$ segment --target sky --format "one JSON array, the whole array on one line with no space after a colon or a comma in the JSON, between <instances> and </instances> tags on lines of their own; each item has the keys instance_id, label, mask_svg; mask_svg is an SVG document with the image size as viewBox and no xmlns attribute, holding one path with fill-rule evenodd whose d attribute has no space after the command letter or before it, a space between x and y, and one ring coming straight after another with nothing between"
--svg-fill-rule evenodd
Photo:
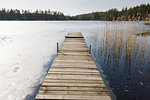
<instances>
[{"instance_id":1,"label":"sky","mask_svg":"<svg viewBox=\"0 0 150 100\"><path fill-rule=\"evenodd\" d=\"M108 10L112 8L118 8L116 9L120 10L124 7L131 7L136 6L142 4L146 4L150 3L150 0L0 0L0 8L13 9L20 9L18 10L24 9L28 9L34 11L37 9L44 10L50 9L52 11L58 11L62 12L66 15L71 15L71 16L80 14L93 12L98 11L104 11Z\"/></svg>"}]
</instances>

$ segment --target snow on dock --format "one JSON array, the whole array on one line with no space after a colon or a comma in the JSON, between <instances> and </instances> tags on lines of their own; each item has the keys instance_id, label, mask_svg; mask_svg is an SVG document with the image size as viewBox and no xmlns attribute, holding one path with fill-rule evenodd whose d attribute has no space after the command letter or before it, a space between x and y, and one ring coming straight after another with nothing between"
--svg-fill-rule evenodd
<instances>
[{"instance_id":1,"label":"snow on dock","mask_svg":"<svg viewBox=\"0 0 150 100\"><path fill-rule=\"evenodd\" d=\"M87 47L83 37L81 33L68 33L61 47L58 51L58 54L55 59L48 73L45 78L39 91L36 97L36 100L40 100L47 99L45 100L54 99L69 99L69 100L73 99L77 100L81 99L88 100L110 100L110 97L103 81L101 77L94 61Z\"/></svg>"}]
</instances>

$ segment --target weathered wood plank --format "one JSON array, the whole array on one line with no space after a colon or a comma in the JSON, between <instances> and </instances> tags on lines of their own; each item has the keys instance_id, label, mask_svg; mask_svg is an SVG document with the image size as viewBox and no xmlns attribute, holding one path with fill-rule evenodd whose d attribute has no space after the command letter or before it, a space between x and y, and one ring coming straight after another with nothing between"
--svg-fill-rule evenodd
<instances>
[{"instance_id":1,"label":"weathered wood plank","mask_svg":"<svg viewBox=\"0 0 150 100\"><path fill-rule=\"evenodd\" d=\"M65 40L84 40L84 38L65 38Z\"/></svg>"},{"instance_id":2,"label":"weathered wood plank","mask_svg":"<svg viewBox=\"0 0 150 100\"><path fill-rule=\"evenodd\" d=\"M54 60L53 65L94 65L96 64L92 61L90 62L84 61L79 61L67 60L68 61L60 60Z\"/></svg>"},{"instance_id":3,"label":"weathered wood plank","mask_svg":"<svg viewBox=\"0 0 150 100\"><path fill-rule=\"evenodd\" d=\"M59 64L55 65L57 64L50 66L52 67L63 67L64 69L64 67L77 68L98 68L94 65L57 65Z\"/></svg>"},{"instance_id":4,"label":"weathered wood plank","mask_svg":"<svg viewBox=\"0 0 150 100\"><path fill-rule=\"evenodd\" d=\"M70 86L75 87L79 87L77 86L84 87L100 87L98 88L102 87L106 87L105 86L104 84L88 84L84 83L86 84L76 83L43 83L42 86L48 86L46 87L50 86L48 87L52 86L51 87L55 86L56 88L56 86L61 87L65 86L64 87L69 86L72 87Z\"/></svg>"},{"instance_id":5,"label":"weathered wood plank","mask_svg":"<svg viewBox=\"0 0 150 100\"><path fill-rule=\"evenodd\" d=\"M71 51L67 50L65 51L64 49L63 51L59 51L58 53L65 54L65 53L78 54L88 54L90 52L84 51L80 51L82 52L77 51L73 51L69 50Z\"/></svg>"},{"instance_id":6,"label":"weathered wood plank","mask_svg":"<svg viewBox=\"0 0 150 100\"><path fill-rule=\"evenodd\" d=\"M73 49L80 48L87 48L87 46L85 45L62 45L61 48L75 48Z\"/></svg>"},{"instance_id":7,"label":"weathered wood plank","mask_svg":"<svg viewBox=\"0 0 150 100\"><path fill-rule=\"evenodd\" d=\"M65 99L74 100L110 100L110 97L108 96L93 96L95 97L91 96L87 96L89 95L84 96L82 95L83 96L79 95L52 95L50 94L46 95L41 94L37 95L36 99L38 100L43 99L47 99L51 98L52 99L57 99L55 98L59 99L63 99L67 100Z\"/></svg>"},{"instance_id":8,"label":"weathered wood plank","mask_svg":"<svg viewBox=\"0 0 150 100\"><path fill-rule=\"evenodd\" d=\"M65 55L59 55L55 58L56 60L54 61L58 62L63 61L71 63L75 62L78 63L85 63L83 62L87 63L85 62L90 63L94 63L95 65L93 58L89 57L89 55L87 56L80 56L68 55L70 56L63 54ZM64 58L64 59L63 60L63 58Z\"/></svg>"},{"instance_id":9,"label":"weathered wood plank","mask_svg":"<svg viewBox=\"0 0 150 100\"><path fill-rule=\"evenodd\" d=\"M72 45L78 46L76 45L85 46L87 44L85 43L77 43L67 42L63 42L62 46L63 45L67 45L66 46L70 45L74 46Z\"/></svg>"},{"instance_id":10,"label":"weathered wood plank","mask_svg":"<svg viewBox=\"0 0 150 100\"><path fill-rule=\"evenodd\" d=\"M62 67L56 66L58 67L53 67L51 68L60 69L62 68L68 70L68 69L71 70L75 70L73 69L77 70L75 69L86 70L97 70L97 68L89 67L64 67L66 66Z\"/></svg>"},{"instance_id":11,"label":"weathered wood plank","mask_svg":"<svg viewBox=\"0 0 150 100\"><path fill-rule=\"evenodd\" d=\"M69 50L67 49L71 50L75 50L73 51L78 50L84 51L83 50L88 50L88 48L82 47L76 47L78 46L74 47L73 46L71 47L61 47L60 51L61 50ZM89 51L85 51L87 52Z\"/></svg>"},{"instance_id":12,"label":"weathered wood plank","mask_svg":"<svg viewBox=\"0 0 150 100\"><path fill-rule=\"evenodd\" d=\"M49 72L48 74L49 74L49 77L51 75L52 76L53 75L57 76L57 75L62 75L63 78L63 74L65 76L65 75L73 75L77 77L77 76L82 76L82 77L85 77L88 76L88 77L92 77L95 76L96 77L97 76L99 78L99 75L98 72L93 72L94 73L86 72L86 73L83 73L81 71L79 72L72 73L73 71L71 72L72 71L64 72L64 71L61 71L61 74L60 71L57 71L57 72L55 71L55 72ZM62 72L64 72L64 73L62 73ZM57 74L57 75L54 75ZM54 74L54 73L56 73ZM59 72L59 73L58 72ZM48 76L48 75L47 76Z\"/></svg>"},{"instance_id":13,"label":"weathered wood plank","mask_svg":"<svg viewBox=\"0 0 150 100\"><path fill-rule=\"evenodd\" d=\"M52 75L48 74L47 74L46 78L51 78L58 79L56 78L69 79L88 79L92 81L93 80L103 80L97 75L59 75L61 74L56 75L50 74Z\"/></svg>"},{"instance_id":14,"label":"weathered wood plank","mask_svg":"<svg viewBox=\"0 0 150 100\"><path fill-rule=\"evenodd\" d=\"M75 56L73 55L80 56L91 56L91 54L86 54L74 53L60 53L59 51L58 55L62 55L69 56Z\"/></svg>"},{"instance_id":15,"label":"weathered wood plank","mask_svg":"<svg viewBox=\"0 0 150 100\"><path fill-rule=\"evenodd\" d=\"M59 55L55 58L60 58L60 59L65 57L66 58L71 58L73 60L77 58L82 59L90 59L94 62L92 57L90 56L91 57L87 56L79 56L75 55L71 56L72 55L68 56L64 55Z\"/></svg>"},{"instance_id":16,"label":"weathered wood plank","mask_svg":"<svg viewBox=\"0 0 150 100\"><path fill-rule=\"evenodd\" d=\"M55 59L56 62L62 62L67 63L65 62L76 63L84 63L88 64L86 63L91 64L93 63L94 64L93 60L71 60L73 59L63 60L64 59L61 60L57 59L59 60Z\"/></svg>"},{"instance_id":17,"label":"weathered wood plank","mask_svg":"<svg viewBox=\"0 0 150 100\"><path fill-rule=\"evenodd\" d=\"M90 91L101 92L99 91L107 92L107 89L104 87L98 87L100 88L96 87L72 87L66 86L68 87L41 87L40 90L43 91Z\"/></svg>"},{"instance_id":18,"label":"weathered wood plank","mask_svg":"<svg viewBox=\"0 0 150 100\"><path fill-rule=\"evenodd\" d=\"M92 80L88 80L86 79L87 80L81 79L83 80L79 79L75 79L77 80L71 79L65 79L67 80L63 79L59 79L55 80L57 79L52 79L46 78L45 80L44 78L44 83L82 83L93 84L91 83L98 84L103 84L103 81L101 80L94 80L90 81Z\"/></svg>"},{"instance_id":19,"label":"weathered wood plank","mask_svg":"<svg viewBox=\"0 0 150 100\"><path fill-rule=\"evenodd\" d=\"M57 74L55 73L60 74L68 74L71 75L69 74L75 75L73 74L85 75L97 75L98 74L99 76L99 72L80 72L82 71L78 72L74 72L74 74L73 71L51 71L47 73L50 74Z\"/></svg>"},{"instance_id":20,"label":"weathered wood plank","mask_svg":"<svg viewBox=\"0 0 150 100\"><path fill-rule=\"evenodd\" d=\"M77 68L79 69L73 68L52 68L54 67L50 68L50 71L64 71L77 72L90 72L88 73L93 72L100 72L97 70L85 69L79 68L81 69Z\"/></svg>"},{"instance_id":21,"label":"weathered wood plank","mask_svg":"<svg viewBox=\"0 0 150 100\"><path fill-rule=\"evenodd\" d=\"M68 52L87 52L89 50L85 50L83 49L84 50L77 49L71 50L73 49L61 49L60 52L65 52L63 51Z\"/></svg>"},{"instance_id":22,"label":"weathered wood plank","mask_svg":"<svg viewBox=\"0 0 150 100\"><path fill-rule=\"evenodd\" d=\"M64 42L73 42L84 43L84 40L64 40Z\"/></svg>"},{"instance_id":23,"label":"weathered wood plank","mask_svg":"<svg viewBox=\"0 0 150 100\"><path fill-rule=\"evenodd\" d=\"M92 91L88 92L90 91L39 91L39 94L47 94L60 95L82 95L95 96L107 96L108 94L108 93L104 91L99 91L101 92L95 91L97 92L94 91L90 92Z\"/></svg>"}]
</instances>

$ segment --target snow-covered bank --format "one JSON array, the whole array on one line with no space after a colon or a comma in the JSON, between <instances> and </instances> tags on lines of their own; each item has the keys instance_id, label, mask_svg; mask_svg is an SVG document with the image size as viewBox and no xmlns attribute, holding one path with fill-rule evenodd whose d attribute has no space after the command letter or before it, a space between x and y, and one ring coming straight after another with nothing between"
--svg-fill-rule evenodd
<instances>
[{"instance_id":1,"label":"snow-covered bank","mask_svg":"<svg viewBox=\"0 0 150 100\"><path fill-rule=\"evenodd\" d=\"M34 87L39 84L39 79L43 79L41 77L46 74L45 72L48 68L49 66L45 67L47 63L51 62L51 58L55 53L56 55L56 43L58 42L62 42L65 34L67 33L65 32L60 32L62 33L57 32L57 27L49 26L51 25L45 25L48 23L38 22L8 22L0 22L0 28L1 26L0 33L0 63L0 100L20 100L25 99L26 96L35 92Z\"/></svg>"}]
</instances>

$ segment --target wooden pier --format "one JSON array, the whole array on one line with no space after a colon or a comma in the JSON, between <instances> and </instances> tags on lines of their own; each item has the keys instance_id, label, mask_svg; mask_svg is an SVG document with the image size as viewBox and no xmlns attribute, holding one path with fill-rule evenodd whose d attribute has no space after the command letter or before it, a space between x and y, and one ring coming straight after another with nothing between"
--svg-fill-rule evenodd
<instances>
[{"instance_id":1,"label":"wooden pier","mask_svg":"<svg viewBox=\"0 0 150 100\"><path fill-rule=\"evenodd\" d=\"M110 97L108 93L104 83L101 77L94 61L87 47L83 37L81 33L68 33L68 35L66 36L64 41L58 52L58 54L55 59L48 73L45 78L39 91L36 97L36 100L44 100L44 99L48 100L53 99L78 100L110 100Z\"/></svg>"}]
</instances>

